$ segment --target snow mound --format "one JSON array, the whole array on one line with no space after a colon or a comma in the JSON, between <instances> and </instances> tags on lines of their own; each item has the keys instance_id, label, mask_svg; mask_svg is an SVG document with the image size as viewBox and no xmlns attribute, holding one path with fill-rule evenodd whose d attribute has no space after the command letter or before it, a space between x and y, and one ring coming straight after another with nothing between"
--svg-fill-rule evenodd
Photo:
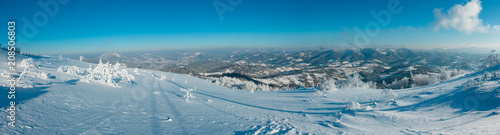
<instances>
[{"instance_id":1,"label":"snow mound","mask_svg":"<svg viewBox=\"0 0 500 135\"><path fill-rule=\"evenodd\" d=\"M369 106L364 106L357 102L353 101L349 101L346 106L346 109L344 110L352 111L361 110L365 111L372 110L373 108Z\"/></svg>"}]
</instances>

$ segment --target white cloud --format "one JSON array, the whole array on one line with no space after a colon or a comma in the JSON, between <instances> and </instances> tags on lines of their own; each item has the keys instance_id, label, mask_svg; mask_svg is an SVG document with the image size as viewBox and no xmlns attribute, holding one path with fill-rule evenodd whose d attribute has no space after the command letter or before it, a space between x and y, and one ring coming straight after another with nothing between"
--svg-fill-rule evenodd
<instances>
[{"instance_id":1,"label":"white cloud","mask_svg":"<svg viewBox=\"0 0 500 135\"><path fill-rule=\"evenodd\" d=\"M422 28L416 28L412 26L404 25L402 25L398 27L399 30L403 30L410 31L420 30Z\"/></svg>"},{"instance_id":2,"label":"white cloud","mask_svg":"<svg viewBox=\"0 0 500 135\"><path fill-rule=\"evenodd\" d=\"M482 9L481 2L480 0L471 0L464 5L456 4L445 13L441 11L443 9L434 9L434 18L436 19L434 22L434 30L438 30L441 28L448 29L452 28L457 30L461 32L469 33L478 32L483 33L496 32L500 32L500 26L496 25L492 26L488 24L484 25L482 20L478 16Z\"/></svg>"}]
</instances>

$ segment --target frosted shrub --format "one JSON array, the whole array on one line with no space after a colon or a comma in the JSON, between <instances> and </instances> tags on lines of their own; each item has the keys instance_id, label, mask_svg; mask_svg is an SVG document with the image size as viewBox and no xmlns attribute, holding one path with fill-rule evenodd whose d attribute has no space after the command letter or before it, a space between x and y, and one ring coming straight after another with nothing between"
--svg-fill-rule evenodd
<instances>
[{"instance_id":1,"label":"frosted shrub","mask_svg":"<svg viewBox=\"0 0 500 135\"><path fill-rule=\"evenodd\" d=\"M387 88L395 89L399 89L408 88L409 86L409 78L405 77L403 78L402 79L398 81L398 80L393 81L392 83L387 86Z\"/></svg>"},{"instance_id":2,"label":"frosted shrub","mask_svg":"<svg viewBox=\"0 0 500 135\"><path fill-rule=\"evenodd\" d=\"M357 102L353 101L349 101L346 106L346 109L345 110L351 111L362 110L366 111L368 110L372 110L373 108L369 106L363 106Z\"/></svg>"},{"instance_id":3,"label":"frosted shrub","mask_svg":"<svg viewBox=\"0 0 500 135\"><path fill-rule=\"evenodd\" d=\"M133 72L139 75L140 75L138 68L135 68Z\"/></svg>"},{"instance_id":4,"label":"frosted shrub","mask_svg":"<svg viewBox=\"0 0 500 135\"><path fill-rule=\"evenodd\" d=\"M325 91L336 91L338 90L336 84L335 85L336 81L333 79L329 79L325 81L320 85L320 90Z\"/></svg>"},{"instance_id":5,"label":"frosted shrub","mask_svg":"<svg viewBox=\"0 0 500 135\"><path fill-rule=\"evenodd\" d=\"M448 80L451 76L452 71L448 70L441 69L441 71L439 75L439 79L442 80Z\"/></svg>"},{"instance_id":6,"label":"frosted shrub","mask_svg":"<svg viewBox=\"0 0 500 135\"><path fill-rule=\"evenodd\" d=\"M411 87L413 87L424 86L430 84L428 83L429 77L428 75L416 74L418 75L414 75L412 79L413 79L413 85L415 85Z\"/></svg>"},{"instance_id":7,"label":"frosted shrub","mask_svg":"<svg viewBox=\"0 0 500 135\"><path fill-rule=\"evenodd\" d=\"M83 80L86 81L97 81L108 85L117 87L119 82L120 83L132 83L132 81L136 78L132 75L128 74L128 71L124 69L120 69L120 64L114 64L116 65L109 64L109 62L105 64L100 61L100 62L96 67L92 69L91 67L86 70L90 73L89 74L85 76L83 76Z\"/></svg>"},{"instance_id":8,"label":"frosted shrub","mask_svg":"<svg viewBox=\"0 0 500 135\"><path fill-rule=\"evenodd\" d=\"M229 77L223 76L225 77L220 78L215 81L216 84L228 87L232 87L232 85L237 84L242 84L243 82L241 80L237 79L233 79Z\"/></svg>"},{"instance_id":9,"label":"frosted shrub","mask_svg":"<svg viewBox=\"0 0 500 135\"><path fill-rule=\"evenodd\" d=\"M469 73L468 71L464 70L453 69L451 72L451 76L453 77L454 76L461 75Z\"/></svg>"},{"instance_id":10,"label":"frosted shrub","mask_svg":"<svg viewBox=\"0 0 500 135\"><path fill-rule=\"evenodd\" d=\"M21 67L26 67L37 70L39 69L38 66L35 65L33 59L31 58L27 58L29 59L23 59L21 63L18 65Z\"/></svg>"},{"instance_id":11,"label":"frosted shrub","mask_svg":"<svg viewBox=\"0 0 500 135\"><path fill-rule=\"evenodd\" d=\"M346 87L353 88L360 87L364 87L365 85L364 83L360 78L359 74L353 74L353 75L348 77L346 81Z\"/></svg>"},{"instance_id":12,"label":"frosted shrub","mask_svg":"<svg viewBox=\"0 0 500 135\"><path fill-rule=\"evenodd\" d=\"M189 93L194 90L192 89L183 89L181 88L180 90L186 93L183 97L184 97L186 102L189 102L189 99L196 99L196 98L193 94Z\"/></svg>"},{"instance_id":13,"label":"frosted shrub","mask_svg":"<svg viewBox=\"0 0 500 135\"><path fill-rule=\"evenodd\" d=\"M481 59L481 60L483 63L481 67L482 68L488 68L493 66L498 65L500 64L500 59L498 54L492 54L488 56Z\"/></svg>"},{"instance_id":14,"label":"frosted shrub","mask_svg":"<svg viewBox=\"0 0 500 135\"><path fill-rule=\"evenodd\" d=\"M10 73L5 70L1 72L0 75L2 77L6 78L10 77Z\"/></svg>"},{"instance_id":15,"label":"frosted shrub","mask_svg":"<svg viewBox=\"0 0 500 135\"><path fill-rule=\"evenodd\" d=\"M440 82L439 77L438 79L438 75L434 74L430 74L429 77L429 84L436 84Z\"/></svg>"},{"instance_id":16,"label":"frosted shrub","mask_svg":"<svg viewBox=\"0 0 500 135\"><path fill-rule=\"evenodd\" d=\"M370 82L366 82L366 83L369 89L370 88L376 89L377 88L377 84L374 82L368 81Z\"/></svg>"},{"instance_id":17,"label":"frosted shrub","mask_svg":"<svg viewBox=\"0 0 500 135\"><path fill-rule=\"evenodd\" d=\"M38 78L44 79L48 79L48 74L43 72L39 70L39 67L35 64L33 59L31 58L27 58L29 59L23 59L21 63L20 62L20 67L25 67L25 68L21 74L19 78L20 79L23 75L28 74L28 73L33 75L33 77Z\"/></svg>"},{"instance_id":18,"label":"frosted shrub","mask_svg":"<svg viewBox=\"0 0 500 135\"><path fill-rule=\"evenodd\" d=\"M38 71L39 72L35 72L31 73L33 74L33 77L43 79L48 79L49 77L47 73L42 72Z\"/></svg>"},{"instance_id":19,"label":"frosted shrub","mask_svg":"<svg viewBox=\"0 0 500 135\"><path fill-rule=\"evenodd\" d=\"M394 93L392 89L384 89L381 94L382 94L387 101L396 101L397 94Z\"/></svg>"},{"instance_id":20,"label":"frosted shrub","mask_svg":"<svg viewBox=\"0 0 500 135\"><path fill-rule=\"evenodd\" d=\"M61 66L56 70L59 72L61 72L71 74L83 76L88 74L88 71L79 67L75 66Z\"/></svg>"},{"instance_id":21,"label":"frosted shrub","mask_svg":"<svg viewBox=\"0 0 500 135\"><path fill-rule=\"evenodd\" d=\"M243 89L248 90L253 90L251 91L256 90L257 90L258 86L258 85L255 84L255 83L247 81L246 81L242 83L243 87Z\"/></svg>"},{"instance_id":22,"label":"frosted shrub","mask_svg":"<svg viewBox=\"0 0 500 135\"><path fill-rule=\"evenodd\" d=\"M484 83L484 81L480 78L474 78L476 79L471 79L466 82L462 84L462 89L465 90L469 90L469 89L480 85Z\"/></svg>"},{"instance_id":23,"label":"frosted shrub","mask_svg":"<svg viewBox=\"0 0 500 135\"><path fill-rule=\"evenodd\" d=\"M119 87L119 83L131 83L135 80L134 76L129 74L127 70L123 69L119 69L121 68L119 63L115 64L116 65L109 64L109 62L105 64L100 61L98 65L94 68L93 69L90 65L88 69L79 68L81 67L71 66L62 66L57 69L58 72L60 72L77 75L81 77L83 81L87 81L88 82L92 81L96 81L104 84L116 87Z\"/></svg>"},{"instance_id":24,"label":"frosted shrub","mask_svg":"<svg viewBox=\"0 0 500 135\"><path fill-rule=\"evenodd\" d=\"M487 72L486 71L482 77L480 77L476 78L468 80L468 81L462 84L462 89L465 90L469 90L471 88L479 86L490 80L495 79L495 75L490 74L492 73ZM496 74L498 73L493 73Z\"/></svg>"},{"instance_id":25,"label":"frosted shrub","mask_svg":"<svg viewBox=\"0 0 500 135\"><path fill-rule=\"evenodd\" d=\"M360 74L353 74L352 76L348 76L347 80L341 81L339 81L339 88L376 88L376 84L372 82L366 82L366 83L362 81L360 76L358 75Z\"/></svg>"},{"instance_id":26,"label":"frosted shrub","mask_svg":"<svg viewBox=\"0 0 500 135\"><path fill-rule=\"evenodd\" d=\"M360 110L361 108L361 104L360 104L357 102L353 101L349 101L346 106L346 110Z\"/></svg>"},{"instance_id":27,"label":"frosted shrub","mask_svg":"<svg viewBox=\"0 0 500 135\"><path fill-rule=\"evenodd\" d=\"M269 91L272 89L268 86L270 85L262 84L260 84L258 85L260 90L265 91Z\"/></svg>"},{"instance_id":28,"label":"frosted shrub","mask_svg":"<svg viewBox=\"0 0 500 135\"><path fill-rule=\"evenodd\" d=\"M428 75L422 74L418 74L413 76L413 86L411 87L416 87L429 85L439 83L437 82L441 82L440 81L437 75L432 75L434 74Z\"/></svg>"},{"instance_id":29,"label":"frosted shrub","mask_svg":"<svg viewBox=\"0 0 500 135\"><path fill-rule=\"evenodd\" d=\"M227 87L232 88L236 88L248 90L256 90L267 91L278 90L275 88L273 88L266 84L260 84L258 85L253 82L249 81L244 81L237 78L233 78L224 76L225 77L217 78L212 78L212 81L216 84Z\"/></svg>"}]
</instances>

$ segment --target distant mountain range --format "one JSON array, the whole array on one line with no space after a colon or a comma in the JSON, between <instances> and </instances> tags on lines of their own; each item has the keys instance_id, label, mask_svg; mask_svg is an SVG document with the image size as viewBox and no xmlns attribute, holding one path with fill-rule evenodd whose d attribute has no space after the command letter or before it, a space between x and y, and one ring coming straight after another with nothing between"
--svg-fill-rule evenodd
<instances>
[{"instance_id":1,"label":"distant mountain range","mask_svg":"<svg viewBox=\"0 0 500 135\"><path fill-rule=\"evenodd\" d=\"M179 50L148 52L109 53L86 55L84 61L96 63L101 59L113 63L117 62L124 64L128 67L148 69L172 72L186 74L203 78L222 85L235 88L242 88L245 84L257 85L256 89L263 87L268 87L273 90L285 89L301 87L317 87L323 80L332 78L338 80L344 80L349 76L353 74L360 74L363 80L375 82L380 87L383 81L389 83L410 76L410 70L415 74L429 74L442 72L445 70L454 70L471 71L476 69L483 54L475 54L456 51L438 49L430 50L422 50L403 48L357 48L353 49L339 48L328 49L322 48L320 49L304 49L300 50L274 49L237 49L215 50Z\"/></svg>"}]
</instances>

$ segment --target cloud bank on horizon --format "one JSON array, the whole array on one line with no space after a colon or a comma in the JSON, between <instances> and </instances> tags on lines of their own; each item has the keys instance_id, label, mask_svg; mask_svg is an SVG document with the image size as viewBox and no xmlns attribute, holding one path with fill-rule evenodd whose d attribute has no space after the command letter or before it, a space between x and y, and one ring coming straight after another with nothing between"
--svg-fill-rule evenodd
<instances>
[{"instance_id":1,"label":"cloud bank on horizon","mask_svg":"<svg viewBox=\"0 0 500 135\"><path fill-rule=\"evenodd\" d=\"M461 32L464 32L469 34L476 32L485 33L496 32L500 32L500 26L496 25L484 24L482 19L479 18L479 14L481 13L482 7L480 0L472 0L463 5L457 4L452 7L446 12L442 12L443 9L437 9L439 8L434 9L434 18L436 19L434 23L434 29L439 30L440 28L449 29L455 29Z\"/></svg>"}]
</instances>

